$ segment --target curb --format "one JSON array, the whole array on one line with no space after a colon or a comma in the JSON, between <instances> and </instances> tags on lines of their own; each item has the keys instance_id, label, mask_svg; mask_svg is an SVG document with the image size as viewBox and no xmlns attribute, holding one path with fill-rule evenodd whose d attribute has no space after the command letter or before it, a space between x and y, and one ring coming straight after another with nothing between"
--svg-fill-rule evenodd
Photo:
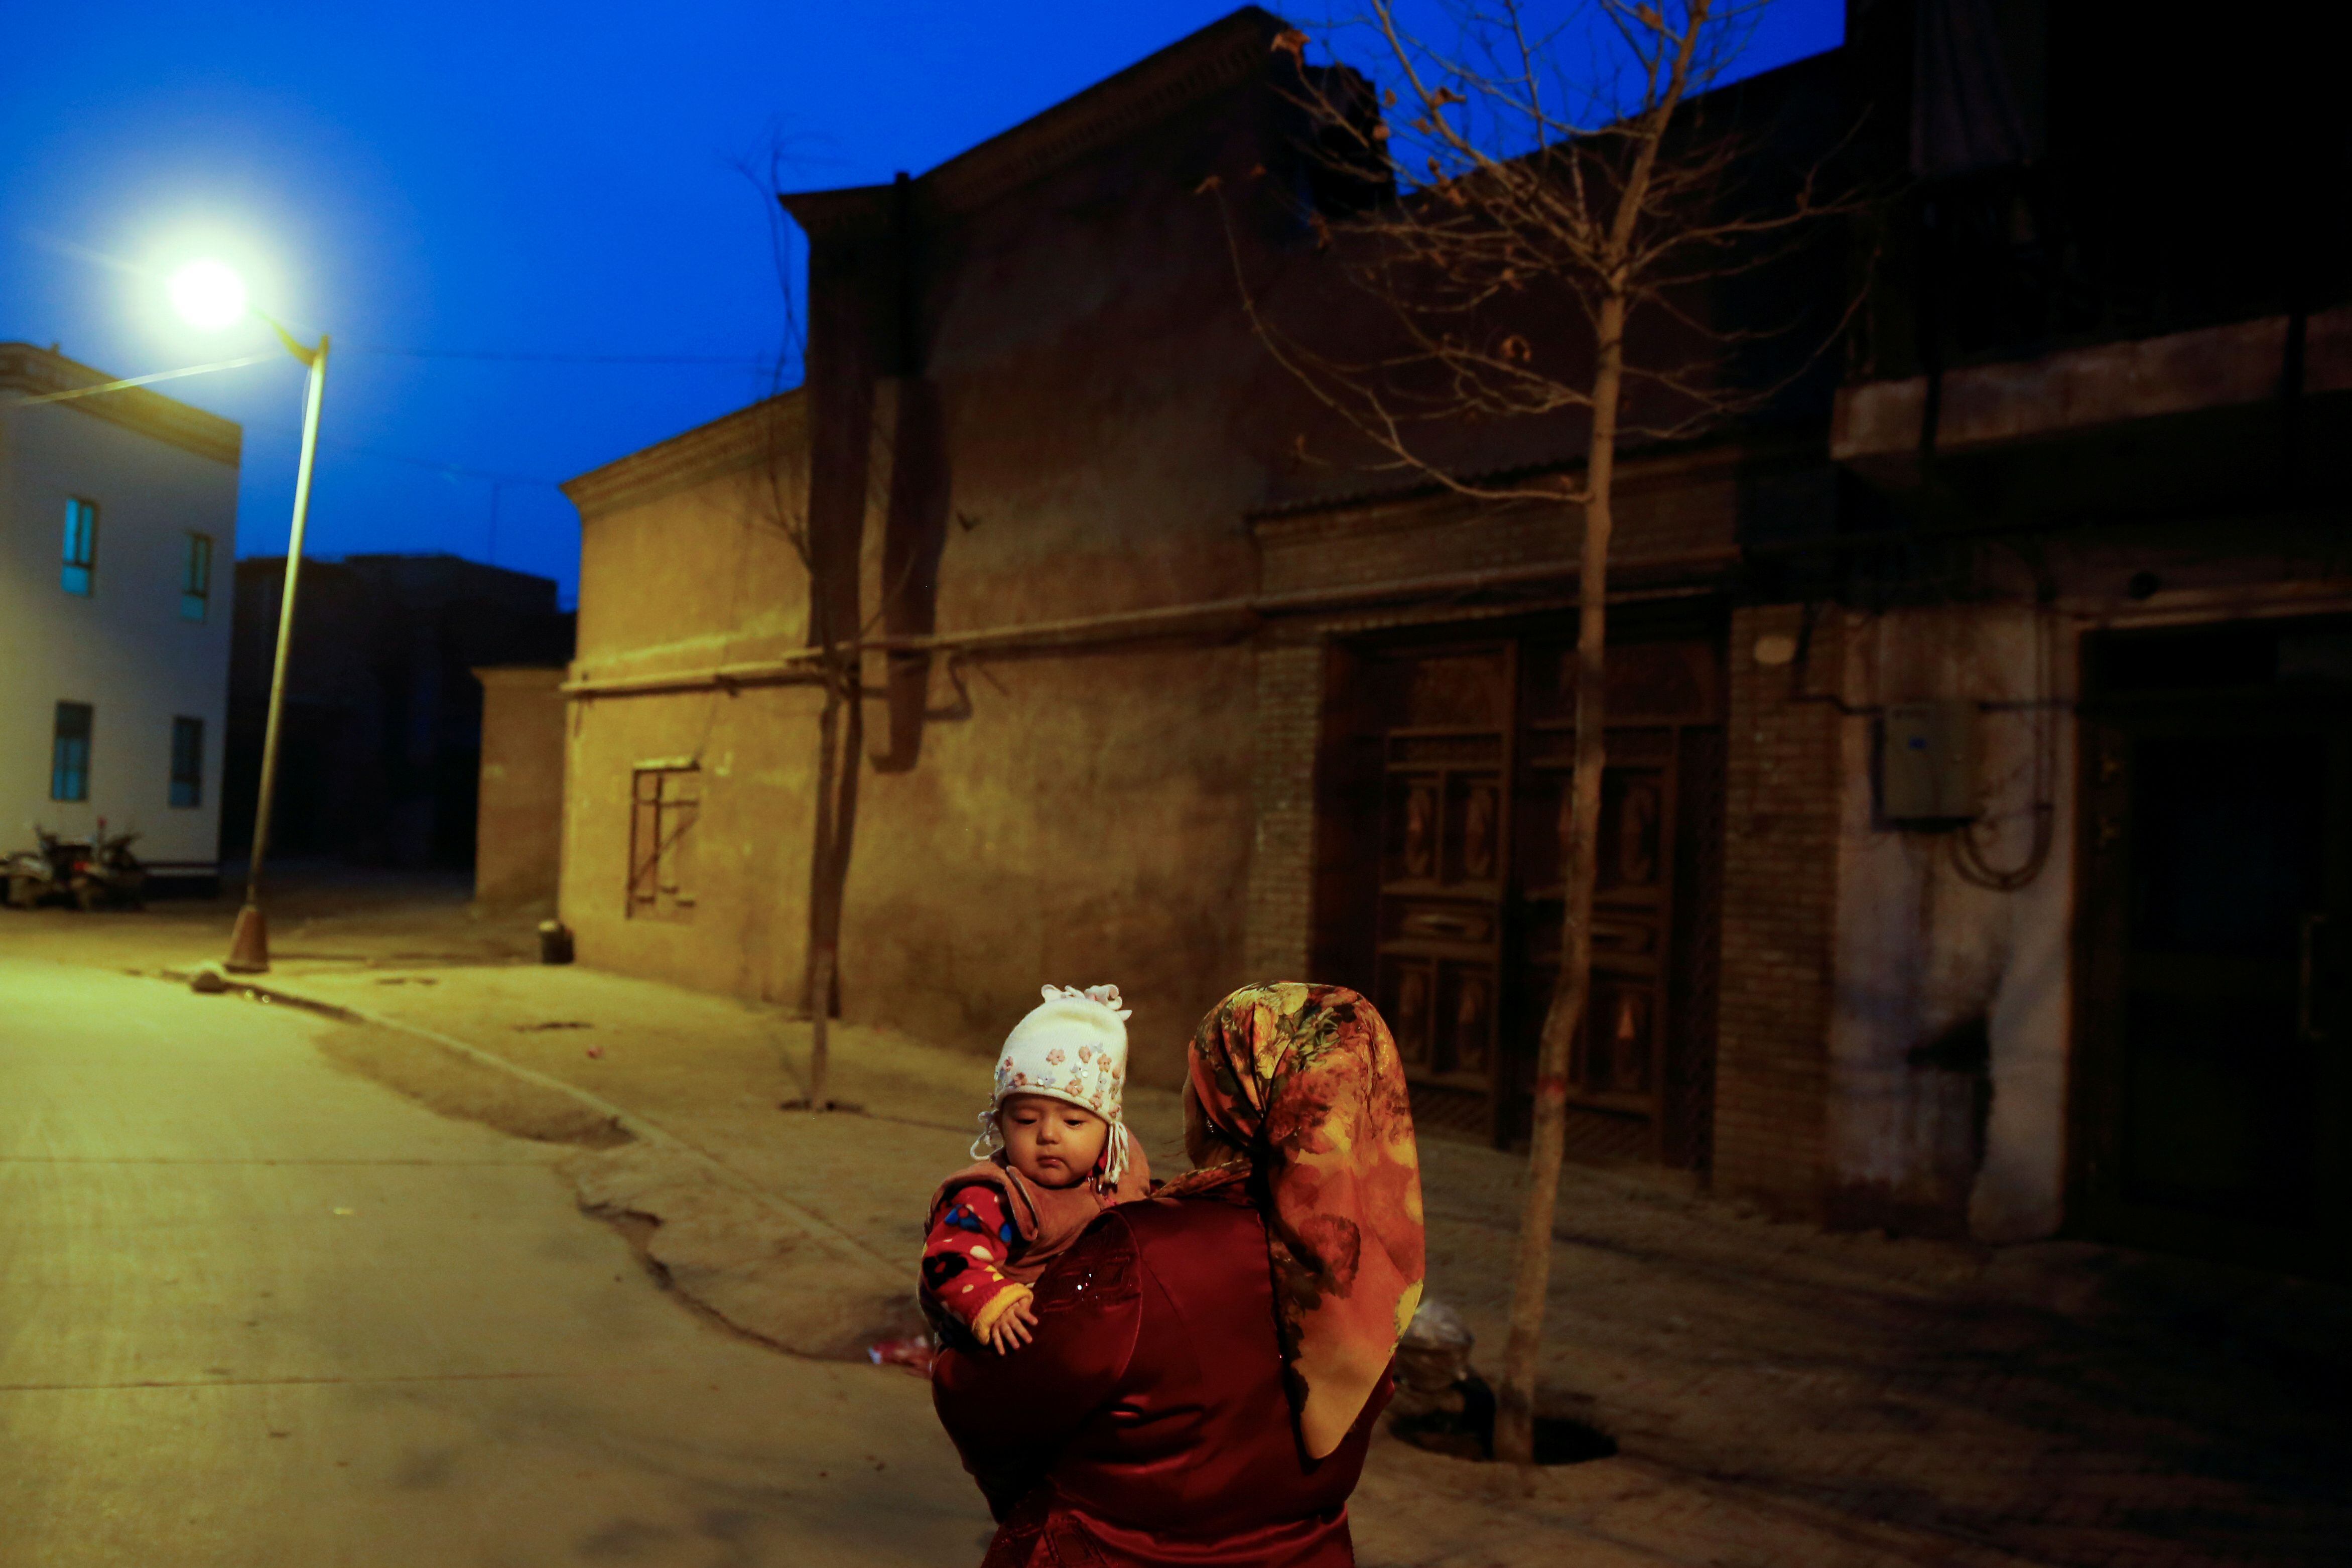
<instances>
[{"instance_id":1,"label":"curb","mask_svg":"<svg viewBox=\"0 0 2352 1568\"><path fill-rule=\"evenodd\" d=\"M340 1022L363 1024L404 1034L455 1052L467 1059L567 1098L610 1121L638 1142L682 1158L721 1184L753 1199L812 1237L853 1268L877 1269L891 1285L903 1288L907 1268L890 1260L824 1217L766 1189L698 1146L662 1127L577 1086L521 1065L458 1038L400 1020L242 979L232 980L222 994L299 1008ZM160 976L186 985L193 979L190 971L157 970Z\"/></svg>"}]
</instances>

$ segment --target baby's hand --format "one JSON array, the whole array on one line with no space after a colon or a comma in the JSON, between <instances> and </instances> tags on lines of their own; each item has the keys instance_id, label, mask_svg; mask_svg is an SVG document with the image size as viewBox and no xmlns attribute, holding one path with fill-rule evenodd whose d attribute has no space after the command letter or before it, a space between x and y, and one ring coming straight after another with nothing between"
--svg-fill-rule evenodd
<instances>
[{"instance_id":1,"label":"baby's hand","mask_svg":"<svg viewBox=\"0 0 2352 1568\"><path fill-rule=\"evenodd\" d=\"M990 1327L983 1337L992 1349L1002 1354L1030 1342L1036 1318L1026 1299L1003 1311Z\"/></svg>"}]
</instances>

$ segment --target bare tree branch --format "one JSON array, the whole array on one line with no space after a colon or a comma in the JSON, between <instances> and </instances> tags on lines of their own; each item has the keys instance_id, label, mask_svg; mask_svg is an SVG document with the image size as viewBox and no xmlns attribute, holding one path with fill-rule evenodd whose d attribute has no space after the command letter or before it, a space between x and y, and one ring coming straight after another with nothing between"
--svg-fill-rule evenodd
<instances>
[{"instance_id":1,"label":"bare tree branch","mask_svg":"<svg viewBox=\"0 0 2352 1568\"><path fill-rule=\"evenodd\" d=\"M1615 458L1622 439L1685 440L1780 398L1843 333L1859 297L1821 327L1814 347L1772 373L1750 364L1757 345L1803 330L1811 312L1802 295L1785 321L1723 321L1727 288L1795 259L1823 220L1857 208L1824 181L1840 148L1820 153L1788 189L1770 189L1767 140L1722 123L1719 106L1696 100L1736 57L1765 0L1594 0L1545 30L1519 0L1451 0L1458 40L1441 49L1402 24L1393 0L1372 0L1341 32L1370 38L1373 72L1308 59L1311 39L1294 31L1276 43L1292 63L1286 97L1309 133L1298 139L1310 195L1298 215L1315 239L1318 270L1342 276L1369 305L1343 353L1320 349L1273 314L1250 285L1230 193L1212 181L1251 326L1275 360L1370 454L1354 467L1409 477L1468 498L1559 506L1564 546L1580 552L1574 775L1559 824L1567 876L1559 973L1536 1055L1532 1152L1496 1433L1496 1457L1531 1462L1535 1389L1574 1039L1591 997L1591 927L1604 760L1603 658ZM1581 472L1488 482L1464 474L1464 427L1577 414L1587 422ZM1325 189L1367 195L1334 212L1318 205Z\"/></svg>"}]
</instances>

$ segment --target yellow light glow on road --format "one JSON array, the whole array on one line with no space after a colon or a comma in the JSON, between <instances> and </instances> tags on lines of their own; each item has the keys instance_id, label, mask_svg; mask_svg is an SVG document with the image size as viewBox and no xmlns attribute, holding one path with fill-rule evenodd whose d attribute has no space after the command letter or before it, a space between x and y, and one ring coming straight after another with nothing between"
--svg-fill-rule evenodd
<instances>
[{"instance_id":1,"label":"yellow light glow on road","mask_svg":"<svg viewBox=\"0 0 2352 1568\"><path fill-rule=\"evenodd\" d=\"M215 331L235 324L247 313L247 294L243 280L234 269L219 260L201 259L184 265L173 274L166 286L173 307L184 320L201 330Z\"/></svg>"}]
</instances>

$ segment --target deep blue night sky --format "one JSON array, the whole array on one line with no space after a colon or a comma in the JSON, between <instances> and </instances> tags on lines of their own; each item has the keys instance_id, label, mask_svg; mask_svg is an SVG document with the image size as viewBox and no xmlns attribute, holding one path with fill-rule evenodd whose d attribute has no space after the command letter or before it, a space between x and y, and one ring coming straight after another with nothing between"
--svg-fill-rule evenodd
<instances>
[{"instance_id":1,"label":"deep blue night sky","mask_svg":"<svg viewBox=\"0 0 2352 1568\"><path fill-rule=\"evenodd\" d=\"M243 265L280 316L335 338L312 516L311 552L446 550L558 577L568 605L576 574L577 518L551 484L735 408L768 389L783 323L765 205L735 166L782 136L794 155L785 182L805 187L866 183L930 167L1228 12L1227 0L941 4L458 5L435 0L396 7L76 6L7 0L11 83L0 99L0 337L46 343L115 374L135 374L253 352L268 342L250 331L199 339L162 309L160 273L196 254ZM245 424L240 553L283 552L295 461L300 371L287 359L158 388ZM1841 0L1779 0L1741 68L1776 65L1838 42ZM726 363L573 363L415 356L415 352L659 357Z\"/></svg>"}]
</instances>

